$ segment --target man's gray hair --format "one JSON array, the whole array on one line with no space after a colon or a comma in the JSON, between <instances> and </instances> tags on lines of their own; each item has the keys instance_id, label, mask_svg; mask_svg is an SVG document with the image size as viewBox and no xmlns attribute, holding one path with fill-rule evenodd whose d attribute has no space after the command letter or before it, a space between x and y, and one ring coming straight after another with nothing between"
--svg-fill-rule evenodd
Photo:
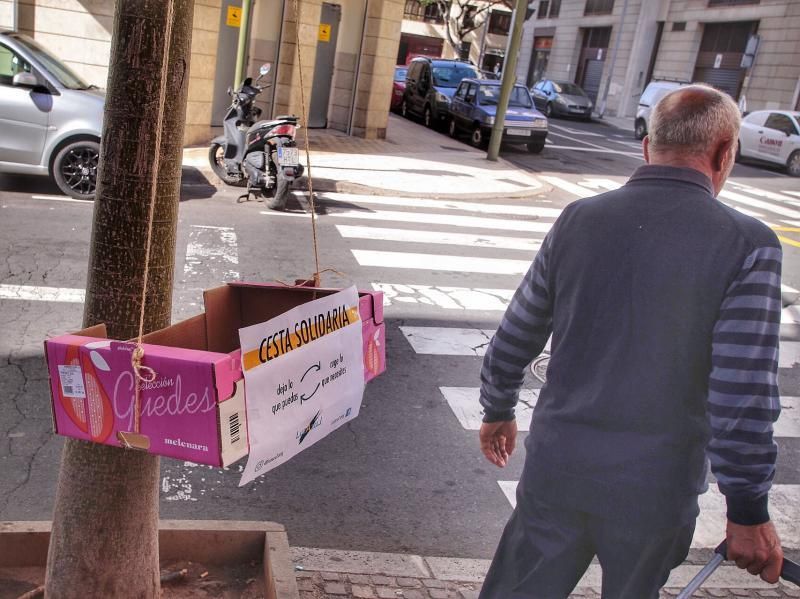
<instances>
[{"instance_id":1,"label":"man's gray hair","mask_svg":"<svg viewBox=\"0 0 800 599\"><path fill-rule=\"evenodd\" d=\"M717 144L724 140L737 140L741 121L741 116L737 105L729 95L714 88L703 84L695 84L679 88L663 97L655 106L651 115L649 131L649 144L652 152L678 152L686 154L701 155L716 148Z\"/></svg>"}]
</instances>

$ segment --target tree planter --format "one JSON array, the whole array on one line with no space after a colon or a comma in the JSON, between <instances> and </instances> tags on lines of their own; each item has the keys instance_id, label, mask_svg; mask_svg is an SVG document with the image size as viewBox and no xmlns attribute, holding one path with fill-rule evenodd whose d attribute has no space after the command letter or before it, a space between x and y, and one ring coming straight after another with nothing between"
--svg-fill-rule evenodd
<instances>
[{"instance_id":1,"label":"tree planter","mask_svg":"<svg viewBox=\"0 0 800 599\"><path fill-rule=\"evenodd\" d=\"M266 599L299 599L290 553L287 534L282 525L270 522L179 520L162 520L159 527L159 558L162 563L190 561L208 566L230 566L256 562L263 578ZM42 572L38 584L43 583L51 526L50 521L20 521L16 522L0 522L0 589L17 577L12 572L24 569L35 578L38 571Z\"/></svg>"}]
</instances>

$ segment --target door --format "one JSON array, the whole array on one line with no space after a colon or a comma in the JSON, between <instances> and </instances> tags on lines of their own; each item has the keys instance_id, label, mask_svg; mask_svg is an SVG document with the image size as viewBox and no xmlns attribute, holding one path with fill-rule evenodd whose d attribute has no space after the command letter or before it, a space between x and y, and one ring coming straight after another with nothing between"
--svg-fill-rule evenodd
<instances>
[{"instance_id":1,"label":"door","mask_svg":"<svg viewBox=\"0 0 800 599\"><path fill-rule=\"evenodd\" d=\"M424 106L427 95L431 88L432 84L432 74L430 66L427 62L422 62L416 84L410 95L411 102L410 107L412 111L419 115L423 115Z\"/></svg>"},{"instance_id":2,"label":"door","mask_svg":"<svg viewBox=\"0 0 800 599\"><path fill-rule=\"evenodd\" d=\"M758 150L760 158L781 164L785 164L793 147L792 138L797 138L798 133L792 120L789 116L779 113L771 113L767 118L763 128L763 132L759 138Z\"/></svg>"},{"instance_id":3,"label":"door","mask_svg":"<svg viewBox=\"0 0 800 599\"><path fill-rule=\"evenodd\" d=\"M323 3L318 36L314 75L312 87L308 128L326 128L328 120L328 114L338 35L339 23L341 19L341 6L327 3Z\"/></svg>"},{"instance_id":4,"label":"door","mask_svg":"<svg viewBox=\"0 0 800 599\"><path fill-rule=\"evenodd\" d=\"M704 31L696 62L692 82L705 82L727 93L735 99L739 99L746 71L741 65L748 46L748 42L758 29L758 21L743 21L741 22L715 23L708 23L704 25Z\"/></svg>"},{"instance_id":5,"label":"door","mask_svg":"<svg viewBox=\"0 0 800 599\"><path fill-rule=\"evenodd\" d=\"M241 0L223 0L221 8L217 52L213 97L212 102L212 127L222 127L222 121L232 101L226 90L234 85L241 14Z\"/></svg>"},{"instance_id":6,"label":"door","mask_svg":"<svg viewBox=\"0 0 800 599\"><path fill-rule=\"evenodd\" d=\"M544 91L545 81L544 80L537 82L531 91L535 107L540 110L543 110L546 103L546 97Z\"/></svg>"},{"instance_id":7,"label":"door","mask_svg":"<svg viewBox=\"0 0 800 599\"><path fill-rule=\"evenodd\" d=\"M0 162L18 163L28 165L40 165L53 99L51 94L24 87L13 86L13 77L19 72L33 72L32 66L19 55L0 43Z\"/></svg>"},{"instance_id":8,"label":"door","mask_svg":"<svg viewBox=\"0 0 800 599\"><path fill-rule=\"evenodd\" d=\"M763 133L766 117L766 113L756 113L747 116L742 122L740 130L740 154L747 157L758 157L758 151L759 139Z\"/></svg>"},{"instance_id":9,"label":"door","mask_svg":"<svg viewBox=\"0 0 800 599\"><path fill-rule=\"evenodd\" d=\"M584 64L582 81L581 86L595 105L597 103L597 99L600 89L600 85L603 73L604 64L604 60L587 59Z\"/></svg>"},{"instance_id":10,"label":"door","mask_svg":"<svg viewBox=\"0 0 800 599\"><path fill-rule=\"evenodd\" d=\"M451 117L456 123L457 127L463 127L464 121L464 116L466 108L465 104L465 100L468 84L462 81L452 99L450 109L451 113Z\"/></svg>"}]
</instances>

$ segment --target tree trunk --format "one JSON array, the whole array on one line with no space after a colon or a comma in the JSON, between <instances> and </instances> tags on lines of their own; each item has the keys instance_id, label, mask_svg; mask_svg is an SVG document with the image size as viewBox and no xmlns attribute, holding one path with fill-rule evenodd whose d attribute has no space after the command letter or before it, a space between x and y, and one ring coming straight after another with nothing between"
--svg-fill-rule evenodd
<instances>
[{"instance_id":1,"label":"tree trunk","mask_svg":"<svg viewBox=\"0 0 800 599\"><path fill-rule=\"evenodd\" d=\"M138 334L152 178L159 162L143 332L164 328L170 321L175 245L194 0L173 0L171 37L168 41L170 0L117 0L92 236L83 326L106 322L110 339L133 339ZM46 573L46 596L50 599L75 599L87 597L159 597L158 524L159 458L145 453L68 439L63 452ZM157 138L164 45L170 41L161 142L159 148Z\"/></svg>"}]
</instances>

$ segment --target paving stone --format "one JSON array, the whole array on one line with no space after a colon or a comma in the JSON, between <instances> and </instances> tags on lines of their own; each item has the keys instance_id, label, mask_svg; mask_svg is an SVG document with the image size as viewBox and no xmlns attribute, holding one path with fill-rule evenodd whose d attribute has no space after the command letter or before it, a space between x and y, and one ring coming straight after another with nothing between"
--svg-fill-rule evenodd
<instances>
[{"instance_id":1,"label":"paving stone","mask_svg":"<svg viewBox=\"0 0 800 599\"><path fill-rule=\"evenodd\" d=\"M446 589L438 588L431 588L428 592L431 599L448 599L452 596Z\"/></svg>"},{"instance_id":2,"label":"paving stone","mask_svg":"<svg viewBox=\"0 0 800 599\"><path fill-rule=\"evenodd\" d=\"M397 590L392 588L383 587L379 587L376 589L377 595L380 599L397 599L402 596L402 591Z\"/></svg>"},{"instance_id":3,"label":"paving stone","mask_svg":"<svg viewBox=\"0 0 800 599\"><path fill-rule=\"evenodd\" d=\"M362 585L368 585L372 583L370 576L366 575L354 574L349 574L347 578L352 583Z\"/></svg>"},{"instance_id":4,"label":"paving stone","mask_svg":"<svg viewBox=\"0 0 800 599\"><path fill-rule=\"evenodd\" d=\"M297 570L299 571L295 571L295 577L298 579L307 578L311 578L313 577L315 573L310 571L302 570Z\"/></svg>"},{"instance_id":5,"label":"paving stone","mask_svg":"<svg viewBox=\"0 0 800 599\"><path fill-rule=\"evenodd\" d=\"M425 587L431 588L442 589L447 588L447 585L445 581L434 579L425 579L421 581Z\"/></svg>"},{"instance_id":6,"label":"paving stone","mask_svg":"<svg viewBox=\"0 0 800 599\"><path fill-rule=\"evenodd\" d=\"M761 591L757 591L757 593L759 597L770 598L778 598L782 596L777 592L773 590L763 590Z\"/></svg>"},{"instance_id":7,"label":"paving stone","mask_svg":"<svg viewBox=\"0 0 800 599\"><path fill-rule=\"evenodd\" d=\"M325 593L329 595L338 595L340 596L348 594L344 584L340 583L331 582L325 584L324 587Z\"/></svg>"},{"instance_id":8,"label":"paving stone","mask_svg":"<svg viewBox=\"0 0 800 599\"><path fill-rule=\"evenodd\" d=\"M800 597L800 587L792 587L781 585L781 589L786 596L795 598L796 597Z\"/></svg>"},{"instance_id":9,"label":"paving stone","mask_svg":"<svg viewBox=\"0 0 800 599\"><path fill-rule=\"evenodd\" d=\"M728 590L718 589L709 589L705 592L711 597L720 598L724 598L729 596Z\"/></svg>"},{"instance_id":10,"label":"paving stone","mask_svg":"<svg viewBox=\"0 0 800 599\"><path fill-rule=\"evenodd\" d=\"M297 579L297 584L298 590L303 591L312 591L316 588L312 579L306 578Z\"/></svg>"},{"instance_id":11,"label":"paving stone","mask_svg":"<svg viewBox=\"0 0 800 599\"><path fill-rule=\"evenodd\" d=\"M479 590L461 590L461 595L463 599L478 599L479 594Z\"/></svg>"},{"instance_id":12,"label":"paving stone","mask_svg":"<svg viewBox=\"0 0 800 599\"><path fill-rule=\"evenodd\" d=\"M353 584L351 590L353 597L359 599L373 599L375 596L375 594L370 586L360 585Z\"/></svg>"},{"instance_id":13,"label":"paving stone","mask_svg":"<svg viewBox=\"0 0 800 599\"><path fill-rule=\"evenodd\" d=\"M299 595L300 599L316 599L318 595L314 592L300 591Z\"/></svg>"},{"instance_id":14,"label":"paving stone","mask_svg":"<svg viewBox=\"0 0 800 599\"><path fill-rule=\"evenodd\" d=\"M389 577L381 575L372 575L371 578L371 582L376 585L385 586L395 586L396 582L394 577Z\"/></svg>"},{"instance_id":15,"label":"paving stone","mask_svg":"<svg viewBox=\"0 0 800 599\"><path fill-rule=\"evenodd\" d=\"M743 589L730 589L732 594L735 596L740 597L749 597L751 592Z\"/></svg>"},{"instance_id":16,"label":"paving stone","mask_svg":"<svg viewBox=\"0 0 800 599\"><path fill-rule=\"evenodd\" d=\"M406 599L426 599L426 598L421 591L413 589L403 589L403 594L400 596Z\"/></svg>"},{"instance_id":17,"label":"paving stone","mask_svg":"<svg viewBox=\"0 0 800 599\"><path fill-rule=\"evenodd\" d=\"M322 572L321 574L322 580L327 581L340 581L340 576L338 573L328 572Z\"/></svg>"},{"instance_id":18,"label":"paving stone","mask_svg":"<svg viewBox=\"0 0 800 599\"><path fill-rule=\"evenodd\" d=\"M404 578L400 577L402 578L397 578L397 585L403 587L411 587L416 588L421 586L419 579L408 578Z\"/></svg>"}]
</instances>

